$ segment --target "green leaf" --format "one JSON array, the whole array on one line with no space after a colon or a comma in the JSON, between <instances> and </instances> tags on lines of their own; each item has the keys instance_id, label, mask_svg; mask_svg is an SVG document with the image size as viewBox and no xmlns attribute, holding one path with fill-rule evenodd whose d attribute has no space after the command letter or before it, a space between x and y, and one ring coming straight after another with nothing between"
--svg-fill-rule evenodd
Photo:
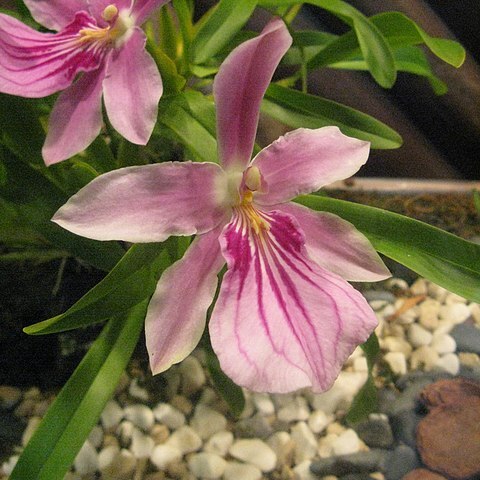
<instances>
[{"instance_id":1,"label":"green leaf","mask_svg":"<svg viewBox=\"0 0 480 480\"><path fill-rule=\"evenodd\" d=\"M30 162L38 164L43 164L41 153L42 148L45 138L45 133L39 121L40 111L38 107L40 101L36 99L28 99L4 94L0 94L0 140L21 158Z\"/></svg>"},{"instance_id":2,"label":"green leaf","mask_svg":"<svg viewBox=\"0 0 480 480\"><path fill-rule=\"evenodd\" d=\"M295 2L280 0L261 0L259 5L266 6L277 6L285 4L290 5L297 3L308 3L319 7L330 12L352 27L364 58L368 65L370 73L377 82L384 88L390 88L395 83L396 77L396 69L392 52L388 43L383 35L376 25L359 11L347 3L341 0L310 0L303 2L299 0Z\"/></svg>"},{"instance_id":3,"label":"green leaf","mask_svg":"<svg viewBox=\"0 0 480 480\"><path fill-rule=\"evenodd\" d=\"M347 415L346 419L349 424L354 424L365 419L371 413L377 411L378 402L377 389L374 383L373 377L369 376L367 380L355 397Z\"/></svg>"},{"instance_id":4,"label":"green leaf","mask_svg":"<svg viewBox=\"0 0 480 480\"><path fill-rule=\"evenodd\" d=\"M11 155L5 155L4 162L7 173L7 182L5 186L0 185L0 196L14 211L20 226L35 231L55 248L63 249L73 256L78 257L97 268L108 271L119 261L124 251L117 242L100 242L78 236L66 230L51 222L51 218L58 208L64 204L68 199L67 195L49 180L43 176L41 172Z\"/></svg>"},{"instance_id":5,"label":"green leaf","mask_svg":"<svg viewBox=\"0 0 480 480\"><path fill-rule=\"evenodd\" d=\"M374 382L373 369L380 351L379 341L375 332L373 332L367 340L360 346L364 352L367 360L368 370L368 375L367 380L355 397L346 417L347 423L356 423L366 418L369 414L374 412L377 410L378 400L377 389Z\"/></svg>"},{"instance_id":6,"label":"green leaf","mask_svg":"<svg viewBox=\"0 0 480 480\"><path fill-rule=\"evenodd\" d=\"M194 112L190 108L188 103L191 99L182 95L178 95L169 103L160 119L160 121L172 131L175 135L189 150L193 156L193 160L212 162L217 162L217 149L216 138L209 130L211 127L209 118L199 120ZM193 105L192 108L197 108L197 105Z\"/></svg>"},{"instance_id":7,"label":"green leaf","mask_svg":"<svg viewBox=\"0 0 480 480\"><path fill-rule=\"evenodd\" d=\"M341 104L312 95L283 87L272 83L267 90L262 106L262 111L293 128L318 128L330 125L337 125L344 134L372 142L370 147L378 149L387 149L398 148L402 143L401 137L391 128L379 121L368 115Z\"/></svg>"},{"instance_id":8,"label":"green leaf","mask_svg":"<svg viewBox=\"0 0 480 480\"><path fill-rule=\"evenodd\" d=\"M413 21L399 12L386 12L371 17L371 21L380 31L393 49L403 47L424 44L437 56L444 61L456 67L461 66L467 54L461 45L452 40L430 37ZM354 32L349 32L332 41L313 57L309 59L307 67L311 69L355 58L362 55L359 42Z\"/></svg>"},{"instance_id":9,"label":"green leaf","mask_svg":"<svg viewBox=\"0 0 480 480\"><path fill-rule=\"evenodd\" d=\"M206 365L212 381L215 387L218 392L228 405L233 415L238 418L245 408L245 399L242 388L237 385L222 371L217 357L212 348L207 331L202 338L201 344L206 355Z\"/></svg>"},{"instance_id":10,"label":"green leaf","mask_svg":"<svg viewBox=\"0 0 480 480\"><path fill-rule=\"evenodd\" d=\"M404 46L409 45L424 44L438 57L447 63L457 68L461 66L465 60L466 54L465 49L457 42L452 40L433 37L429 36L425 31L412 20L400 12L386 12L374 16L370 19L390 41L393 46Z\"/></svg>"},{"instance_id":11,"label":"green leaf","mask_svg":"<svg viewBox=\"0 0 480 480\"><path fill-rule=\"evenodd\" d=\"M257 4L257 0L244 0L240 1L224 0L220 0L212 14L209 17L200 27L192 43L193 51L193 62L198 64L206 62L223 48L235 35L243 26L250 17Z\"/></svg>"},{"instance_id":12,"label":"green leaf","mask_svg":"<svg viewBox=\"0 0 480 480\"><path fill-rule=\"evenodd\" d=\"M417 75L426 77L437 95L442 95L446 93L448 89L447 85L435 75L422 50L414 46L406 46L394 50L394 54L397 70L410 73ZM354 70L368 70L366 62L361 59L354 59L328 65L331 68L338 68Z\"/></svg>"},{"instance_id":13,"label":"green leaf","mask_svg":"<svg viewBox=\"0 0 480 480\"><path fill-rule=\"evenodd\" d=\"M10 480L62 480L92 428L96 423L107 402L111 397L134 349L140 334L146 312L147 302L145 301L120 317L110 320L59 394L24 450L16 466L10 476Z\"/></svg>"},{"instance_id":14,"label":"green leaf","mask_svg":"<svg viewBox=\"0 0 480 480\"><path fill-rule=\"evenodd\" d=\"M480 245L462 239L454 235L422 222L381 209L316 195L299 196L296 201L312 209L331 212L350 222L364 234L379 252L406 266L420 275L449 290L475 302L480 302Z\"/></svg>"},{"instance_id":15,"label":"green leaf","mask_svg":"<svg viewBox=\"0 0 480 480\"><path fill-rule=\"evenodd\" d=\"M34 335L55 333L69 330L99 322L123 312L136 305L146 298L151 296L155 288L161 272L170 265L171 261L165 244L134 244L107 276L64 313L24 328L25 333Z\"/></svg>"}]
</instances>

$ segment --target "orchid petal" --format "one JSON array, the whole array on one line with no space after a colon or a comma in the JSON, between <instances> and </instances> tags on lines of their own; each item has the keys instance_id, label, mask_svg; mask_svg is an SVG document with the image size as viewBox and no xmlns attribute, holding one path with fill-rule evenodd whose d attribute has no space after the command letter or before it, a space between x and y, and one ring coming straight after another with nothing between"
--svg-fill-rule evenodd
<instances>
[{"instance_id":1,"label":"orchid petal","mask_svg":"<svg viewBox=\"0 0 480 480\"><path fill-rule=\"evenodd\" d=\"M146 39L145 34L139 29L135 28L131 38L119 49L113 53L112 58L107 70L107 74L103 83L105 107L109 118L114 128L124 137L132 143L145 145L148 141L157 119L158 103L162 93L162 81L156 65L149 53L144 50Z\"/></svg>"},{"instance_id":2,"label":"orchid petal","mask_svg":"<svg viewBox=\"0 0 480 480\"><path fill-rule=\"evenodd\" d=\"M27 97L43 97L64 89L71 85L77 73L82 71L87 72L97 69L104 59L104 53L87 48L79 42L78 33L81 29L91 26L94 21L86 12L78 12L73 21L57 34L42 33L32 29L12 17L0 14L0 92Z\"/></svg>"},{"instance_id":3,"label":"orchid petal","mask_svg":"<svg viewBox=\"0 0 480 480\"><path fill-rule=\"evenodd\" d=\"M222 226L196 238L183 257L164 272L149 305L145 323L146 342L153 374L159 373L167 369L173 364L179 362L189 355L198 343L205 328L207 310L213 300L218 280L217 275L225 262L221 254L218 239Z\"/></svg>"},{"instance_id":4,"label":"orchid petal","mask_svg":"<svg viewBox=\"0 0 480 480\"><path fill-rule=\"evenodd\" d=\"M122 240L132 242L160 242L172 235L189 235L204 233L212 229L222 221L228 211L221 201L219 186L225 183L225 175L221 167L212 163L171 162L159 164L123 168L109 172L96 178L72 197L55 215L52 220L67 230L82 236L99 240Z\"/></svg>"},{"instance_id":5,"label":"orchid petal","mask_svg":"<svg viewBox=\"0 0 480 480\"><path fill-rule=\"evenodd\" d=\"M87 11L87 0L24 0L25 4L31 13L34 19L40 24L51 30L60 30L68 24L74 19L76 13L80 11Z\"/></svg>"},{"instance_id":6,"label":"orchid petal","mask_svg":"<svg viewBox=\"0 0 480 480\"><path fill-rule=\"evenodd\" d=\"M257 235L243 225L237 216L225 227L220 242L228 266L209 326L212 345L219 359L222 370L238 384L252 390L284 393L308 386L317 392L325 391L331 386L345 361L357 345L365 341L377 324L375 315L362 295L341 278L319 266L309 258L304 248L304 236L293 218L279 211L259 212L270 225L269 230Z\"/></svg>"},{"instance_id":7,"label":"orchid petal","mask_svg":"<svg viewBox=\"0 0 480 480\"><path fill-rule=\"evenodd\" d=\"M391 276L389 271L367 238L350 223L334 214L323 212L317 212L300 205L292 203L288 203L271 207L290 215L296 219L305 235L305 246L310 258L322 267L340 276L348 281L363 282L363 281L372 282L386 279Z\"/></svg>"},{"instance_id":8,"label":"orchid petal","mask_svg":"<svg viewBox=\"0 0 480 480\"><path fill-rule=\"evenodd\" d=\"M259 192L254 199L259 205L272 205L290 200L299 195L313 192L335 181L347 178L356 173L367 160L369 152L369 143L343 135L337 127L325 127L314 130L308 129L297 129L278 139L259 153L251 163L258 167L269 187L268 192L264 193Z\"/></svg>"},{"instance_id":9,"label":"orchid petal","mask_svg":"<svg viewBox=\"0 0 480 480\"><path fill-rule=\"evenodd\" d=\"M217 134L219 153L219 157L224 166L229 168L242 169L246 166L251 157L258 121L260 104L267 87L280 60L291 45L292 39L282 20L276 18L267 25L259 36L243 43L232 51L222 64L218 73L215 78L213 89L217 111Z\"/></svg>"},{"instance_id":10,"label":"orchid petal","mask_svg":"<svg viewBox=\"0 0 480 480\"><path fill-rule=\"evenodd\" d=\"M135 25L140 25L144 23L153 12L155 10L165 4L171 0L135 0L132 11L132 16L135 20Z\"/></svg>"},{"instance_id":11,"label":"orchid petal","mask_svg":"<svg viewBox=\"0 0 480 480\"><path fill-rule=\"evenodd\" d=\"M101 107L102 85L104 74L104 68L92 72L86 73L76 82L66 90L59 95L50 116L48 133L42 150L42 154L46 165L51 165L71 157L86 148L99 134L103 123Z\"/></svg>"}]
</instances>

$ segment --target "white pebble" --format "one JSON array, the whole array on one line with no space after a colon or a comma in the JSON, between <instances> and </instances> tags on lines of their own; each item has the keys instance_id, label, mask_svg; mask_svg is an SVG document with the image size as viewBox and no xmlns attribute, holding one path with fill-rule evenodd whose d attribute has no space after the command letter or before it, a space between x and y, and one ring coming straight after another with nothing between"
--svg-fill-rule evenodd
<instances>
[{"instance_id":1,"label":"white pebble","mask_svg":"<svg viewBox=\"0 0 480 480\"><path fill-rule=\"evenodd\" d=\"M136 426L142 430L147 431L151 429L155 421L154 415L151 409L145 405L141 404L136 404L125 407L124 412L125 418L130 421Z\"/></svg>"},{"instance_id":2,"label":"white pebble","mask_svg":"<svg viewBox=\"0 0 480 480\"><path fill-rule=\"evenodd\" d=\"M120 451L119 447L115 445L110 445L105 447L99 452L98 457L98 467L101 472L103 470L112 464L117 455Z\"/></svg>"},{"instance_id":3,"label":"white pebble","mask_svg":"<svg viewBox=\"0 0 480 480\"><path fill-rule=\"evenodd\" d=\"M313 433L318 434L322 432L333 420L332 415L328 415L321 410L316 410L309 416L308 421L308 425L310 429Z\"/></svg>"},{"instance_id":4,"label":"white pebble","mask_svg":"<svg viewBox=\"0 0 480 480\"><path fill-rule=\"evenodd\" d=\"M424 371L429 371L433 369L437 364L439 357L438 353L431 347L427 346L421 346L413 352L410 358L410 364L412 371L423 367Z\"/></svg>"},{"instance_id":5,"label":"white pebble","mask_svg":"<svg viewBox=\"0 0 480 480\"><path fill-rule=\"evenodd\" d=\"M191 427L187 426L183 426L174 432L173 432L166 442L166 444L176 448L184 454L190 453L198 450L202 445L202 441L200 437Z\"/></svg>"},{"instance_id":6,"label":"white pebble","mask_svg":"<svg viewBox=\"0 0 480 480\"><path fill-rule=\"evenodd\" d=\"M477 325L480 325L480 304L476 303L470 303L468 306L471 315L473 319Z\"/></svg>"},{"instance_id":7,"label":"white pebble","mask_svg":"<svg viewBox=\"0 0 480 480\"><path fill-rule=\"evenodd\" d=\"M123 449L119 452L118 452L110 465L105 467L102 471L102 480L130 480L135 469L136 465L136 460L132 453L125 449Z\"/></svg>"},{"instance_id":8,"label":"white pebble","mask_svg":"<svg viewBox=\"0 0 480 480\"><path fill-rule=\"evenodd\" d=\"M333 433L329 433L319 439L318 449L318 453L320 457L325 458L332 456L333 452L333 444L339 436Z\"/></svg>"},{"instance_id":9,"label":"white pebble","mask_svg":"<svg viewBox=\"0 0 480 480\"><path fill-rule=\"evenodd\" d=\"M294 453L294 449L295 445L289 433L284 431L279 431L271 435L267 440L267 445L273 450L276 455L277 460L276 468L280 467L284 465L288 465L292 462Z\"/></svg>"},{"instance_id":10,"label":"white pebble","mask_svg":"<svg viewBox=\"0 0 480 480\"><path fill-rule=\"evenodd\" d=\"M255 406L258 412L264 415L271 415L275 413L275 408L273 403L269 395L265 393L255 393L252 399Z\"/></svg>"},{"instance_id":11,"label":"white pebble","mask_svg":"<svg viewBox=\"0 0 480 480\"><path fill-rule=\"evenodd\" d=\"M317 442L314 435L305 422L300 422L291 428L291 437L295 445L295 463L297 464L303 462L303 461L312 459L317 453Z\"/></svg>"},{"instance_id":12,"label":"white pebble","mask_svg":"<svg viewBox=\"0 0 480 480\"><path fill-rule=\"evenodd\" d=\"M199 435L202 439L206 439L212 436L213 434L226 429L227 421L223 415L209 407L200 403L195 409L194 415L191 420L191 426Z\"/></svg>"},{"instance_id":13,"label":"white pebble","mask_svg":"<svg viewBox=\"0 0 480 480\"><path fill-rule=\"evenodd\" d=\"M227 454L234 441L234 435L230 432L225 430L216 433L209 438L204 447L204 451L217 454L223 457Z\"/></svg>"},{"instance_id":14,"label":"white pebble","mask_svg":"<svg viewBox=\"0 0 480 480\"><path fill-rule=\"evenodd\" d=\"M445 300L445 304L462 303L466 304L467 303L467 299L455 293L449 292Z\"/></svg>"},{"instance_id":15,"label":"white pebble","mask_svg":"<svg viewBox=\"0 0 480 480\"><path fill-rule=\"evenodd\" d=\"M433 337L432 333L431 333L419 325L417 324L411 324L408 330L408 338L413 347L418 347L428 345L432 342Z\"/></svg>"},{"instance_id":16,"label":"white pebble","mask_svg":"<svg viewBox=\"0 0 480 480\"><path fill-rule=\"evenodd\" d=\"M198 478L207 479L217 479L221 477L226 469L227 463L223 458L215 454L203 452L202 453L194 454L188 459L188 467L192 474Z\"/></svg>"},{"instance_id":17,"label":"white pebble","mask_svg":"<svg viewBox=\"0 0 480 480\"><path fill-rule=\"evenodd\" d=\"M427 281L423 278L418 278L410 287L410 292L414 295L426 295L428 291L428 286Z\"/></svg>"},{"instance_id":18,"label":"white pebble","mask_svg":"<svg viewBox=\"0 0 480 480\"><path fill-rule=\"evenodd\" d=\"M37 429L42 419L39 417L34 416L36 417L31 417L28 421L28 422L27 426L22 435L22 439L21 442L22 446L26 446Z\"/></svg>"},{"instance_id":19,"label":"white pebble","mask_svg":"<svg viewBox=\"0 0 480 480\"><path fill-rule=\"evenodd\" d=\"M318 480L319 477L313 474L310 469L311 464L311 460L306 460L297 465L293 468L294 476L295 480ZM328 477L321 477L326 479Z\"/></svg>"},{"instance_id":20,"label":"white pebble","mask_svg":"<svg viewBox=\"0 0 480 480\"><path fill-rule=\"evenodd\" d=\"M359 357L354 359L353 363L353 367L356 372L368 372L368 365L366 357Z\"/></svg>"},{"instance_id":21,"label":"white pebble","mask_svg":"<svg viewBox=\"0 0 480 480\"><path fill-rule=\"evenodd\" d=\"M439 313L441 306L440 302L436 300L432 299L427 299L419 305L419 321L420 325L426 329L431 331L435 330L438 326L439 320Z\"/></svg>"},{"instance_id":22,"label":"white pebble","mask_svg":"<svg viewBox=\"0 0 480 480\"><path fill-rule=\"evenodd\" d=\"M335 412L339 409L348 409L353 399L365 382L367 378L367 372L350 372L342 371L331 388L331 389L324 393L320 394L313 394L309 393L309 400L311 405L314 410L323 410L327 415Z\"/></svg>"},{"instance_id":23,"label":"white pebble","mask_svg":"<svg viewBox=\"0 0 480 480\"><path fill-rule=\"evenodd\" d=\"M133 454L136 458L149 458L153 450L155 444L153 438L145 434L136 428L133 432L131 446L130 444L130 449Z\"/></svg>"},{"instance_id":24,"label":"white pebble","mask_svg":"<svg viewBox=\"0 0 480 480\"><path fill-rule=\"evenodd\" d=\"M380 340L381 347L391 352L401 352L406 358L410 355L412 351L412 346L404 338L392 336L388 336Z\"/></svg>"},{"instance_id":25,"label":"white pebble","mask_svg":"<svg viewBox=\"0 0 480 480\"><path fill-rule=\"evenodd\" d=\"M74 461L74 466L77 473L81 475L87 475L95 472L98 468L98 455L95 449L88 440L83 444Z\"/></svg>"},{"instance_id":26,"label":"white pebble","mask_svg":"<svg viewBox=\"0 0 480 480\"><path fill-rule=\"evenodd\" d=\"M446 305L442 306L440 310L440 318L449 321L454 324L459 324L464 322L471 314L469 307L467 305L460 303L452 303L454 304Z\"/></svg>"},{"instance_id":27,"label":"white pebble","mask_svg":"<svg viewBox=\"0 0 480 480\"><path fill-rule=\"evenodd\" d=\"M264 472L268 472L274 469L277 461L276 453L264 442L258 439L242 439L235 442L229 450L230 455L235 458L254 465Z\"/></svg>"},{"instance_id":28,"label":"white pebble","mask_svg":"<svg viewBox=\"0 0 480 480\"><path fill-rule=\"evenodd\" d=\"M279 420L287 422L306 420L310 413L306 399L302 397L294 397L291 402L279 409L277 416Z\"/></svg>"},{"instance_id":29,"label":"white pebble","mask_svg":"<svg viewBox=\"0 0 480 480\"><path fill-rule=\"evenodd\" d=\"M407 373L407 363L405 355L401 352L389 352L384 355L384 359L388 364L394 374L399 375L403 375Z\"/></svg>"},{"instance_id":30,"label":"white pebble","mask_svg":"<svg viewBox=\"0 0 480 480\"><path fill-rule=\"evenodd\" d=\"M442 303L446 300L445 299L449 292L444 288L436 284L430 282L428 285L428 292L430 296Z\"/></svg>"},{"instance_id":31,"label":"white pebble","mask_svg":"<svg viewBox=\"0 0 480 480\"><path fill-rule=\"evenodd\" d=\"M452 353L456 351L456 344L455 339L451 336L447 334L438 334L434 333L433 341L431 345L434 350L441 355L443 354Z\"/></svg>"},{"instance_id":32,"label":"white pebble","mask_svg":"<svg viewBox=\"0 0 480 480\"><path fill-rule=\"evenodd\" d=\"M134 378L130 383L129 388L129 394L133 397L140 400L145 401L143 402L148 402L150 398L148 391L144 388L138 385L138 379Z\"/></svg>"},{"instance_id":33,"label":"white pebble","mask_svg":"<svg viewBox=\"0 0 480 480\"><path fill-rule=\"evenodd\" d=\"M101 416L101 422L103 426L104 430L108 431L116 428L120 423L123 417L124 413L122 409L118 403L114 399L107 402Z\"/></svg>"},{"instance_id":34,"label":"white pebble","mask_svg":"<svg viewBox=\"0 0 480 480\"><path fill-rule=\"evenodd\" d=\"M448 353L440 357L436 363L436 367L440 368L448 372L453 375L457 375L459 371L460 367L460 362L458 356L453 353Z\"/></svg>"},{"instance_id":35,"label":"white pebble","mask_svg":"<svg viewBox=\"0 0 480 480\"><path fill-rule=\"evenodd\" d=\"M180 450L176 448L169 445L163 444L155 446L150 457L151 462L156 466L158 470L164 470L168 465L172 463L177 462L182 458L182 454Z\"/></svg>"},{"instance_id":36,"label":"white pebble","mask_svg":"<svg viewBox=\"0 0 480 480\"><path fill-rule=\"evenodd\" d=\"M260 480L262 477L262 473L259 468L253 465L238 463L240 462L228 462L223 475L224 480Z\"/></svg>"},{"instance_id":37,"label":"white pebble","mask_svg":"<svg viewBox=\"0 0 480 480\"><path fill-rule=\"evenodd\" d=\"M359 451L360 447L360 441L358 436L355 431L351 429L347 429L342 433L333 441L332 446L332 450L334 455L345 455L355 453Z\"/></svg>"},{"instance_id":38,"label":"white pebble","mask_svg":"<svg viewBox=\"0 0 480 480\"><path fill-rule=\"evenodd\" d=\"M10 457L9 456L8 460L2 463L1 471L6 475L8 476L11 474L17 463L19 458L19 455L14 455Z\"/></svg>"},{"instance_id":39,"label":"white pebble","mask_svg":"<svg viewBox=\"0 0 480 480\"><path fill-rule=\"evenodd\" d=\"M164 424L171 429L177 429L185 424L185 415L177 409L171 405L166 403L159 403L153 410L154 416L157 421Z\"/></svg>"},{"instance_id":40,"label":"white pebble","mask_svg":"<svg viewBox=\"0 0 480 480\"><path fill-rule=\"evenodd\" d=\"M103 439L103 432L102 428L98 425L95 425L91 431L88 437L88 439L92 445L96 448L98 448L102 445Z\"/></svg>"},{"instance_id":41,"label":"white pebble","mask_svg":"<svg viewBox=\"0 0 480 480\"><path fill-rule=\"evenodd\" d=\"M116 431L117 436L121 439L122 444L126 444L130 443L133 433L136 428L134 424L130 421L129 420L125 420L120 423L120 424Z\"/></svg>"},{"instance_id":42,"label":"white pebble","mask_svg":"<svg viewBox=\"0 0 480 480\"><path fill-rule=\"evenodd\" d=\"M186 397L200 390L206 382L206 378L204 370L198 359L193 356L189 356L179 364L179 371L182 377L182 384L181 388L182 392Z\"/></svg>"},{"instance_id":43,"label":"white pebble","mask_svg":"<svg viewBox=\"0 0 480 480\"><path fill-rule=\"evenodd\" d=\"M409 285L408 284L404 279L394 277L389 279L386 282L386 287L390 289L396 289L403 290L405 291L409 289Z\"/></svg>"}]
</instances>

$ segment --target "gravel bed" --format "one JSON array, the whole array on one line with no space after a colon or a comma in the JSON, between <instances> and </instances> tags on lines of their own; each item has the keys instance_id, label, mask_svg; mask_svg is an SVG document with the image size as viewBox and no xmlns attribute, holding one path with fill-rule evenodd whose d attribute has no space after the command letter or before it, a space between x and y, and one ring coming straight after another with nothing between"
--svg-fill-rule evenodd
<instances>
[{"instance_id":1,"label":"gravel bed","mask_svg":"<svg viewBox=\"0 0 480 480\"><path fill-rule=\"evenodd\" d=\"M424 386L439 378L461 376L480 380L480 306L420 278L410 286L403 280L393 278L363 293L380 319L377 330L383 357L377 366L375 376L380 392L379 411L357 425L347 426L345 415L354 397L367 379L367 364L362 350L357 348L344 367L332 389L320 395L305 389L288 395L274 395L245 392L247 403L241 418L236 420L229 414L227 406L214 391L204 368L203 352L199 350L164 374L153 378L133 361L96 425L64 480L174 480L216 479L231 480L294 480L375 479L398 480L421 464L416 448L415 430L423 414L416 409L418 394ZM0 386L0 440L4 461L0 463L0 480L6 479L21 452L54 398L54 394L31 388L25 391L9 386Z\"/></svg>"}]
</instances>

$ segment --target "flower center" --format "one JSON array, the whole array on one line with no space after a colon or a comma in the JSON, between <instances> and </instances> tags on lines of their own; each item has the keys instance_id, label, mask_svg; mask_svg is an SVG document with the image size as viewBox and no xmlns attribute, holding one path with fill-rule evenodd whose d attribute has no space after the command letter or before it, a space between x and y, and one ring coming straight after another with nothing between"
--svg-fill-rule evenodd
<instances>
[{"instance_id":1,"label":"flower center","mask_svg":"<svg viewBox=\"0 0 480 480\"><path fill-rule=\"evenodd\" d=\"M102 28L84 28L79 31L80 37L80 41L83 43L98 43L107 46L117 46L122 40L126 39L126 34L131 31L134 24L134 20L130 16L128 11L119 12L117 7L113 4L109 4L104 10L102 14L103 19L110 24L106 27Z\"/></svg>"},{"instance_id":2,"label":"flower center","mask_svg":"<svg viewBox=\"0 0 480 480\"><path fill-rule=\"evenodd\" d=\"M268 231L270 227L269 223L264 219L262 215L255 207L253 203L254 196L254 192L259 190L262 185L262 180L260 171L257 166L252 166L245 171L243 179L244 187L239 205L237 207L244 218L257 235L264 231Z\"/></svg>"}]
</instances>

